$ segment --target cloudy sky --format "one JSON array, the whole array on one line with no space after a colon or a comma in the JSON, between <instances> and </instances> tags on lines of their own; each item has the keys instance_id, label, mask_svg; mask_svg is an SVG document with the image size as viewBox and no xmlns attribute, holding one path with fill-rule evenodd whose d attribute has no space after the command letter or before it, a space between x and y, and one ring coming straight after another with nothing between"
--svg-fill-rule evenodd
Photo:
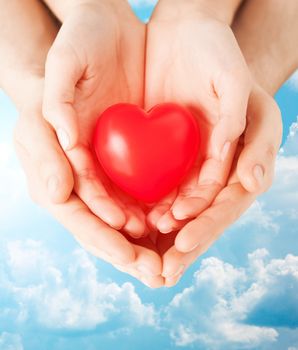
<instances>
[{"instance_id":1,"label":"cloudy sky","mask_svg":"<svg viewBox=\"0 0 298 350\"><path fill-rule=\"evenodd\" d=\"M284 143L277 162L276 179L271 190L257 200L246 214L232 227L228 230L214 246L189 269L178 285L170 289L152 290L84 252L67 232L44 211L32 204L27 194L24 178L13 151L11 139L17 113L8 98L0 91L0 350L53 350L143 349L221 349L298 350L298 133L298 74L295 74L279 91L276 98L282 110L284 119ZM140 16L146 20L153 1L143 0Z\"/></svg>"}]
</instances>

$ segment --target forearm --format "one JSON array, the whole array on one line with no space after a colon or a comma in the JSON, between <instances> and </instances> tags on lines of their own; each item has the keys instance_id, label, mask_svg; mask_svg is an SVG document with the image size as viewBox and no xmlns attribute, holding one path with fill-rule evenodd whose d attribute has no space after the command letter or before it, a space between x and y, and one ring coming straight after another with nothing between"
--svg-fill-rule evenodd
<instances>
[{"instance_id":1,"label":"forearm","mask_svg":"<svg viewBox=\"0 0 298 350\"><path fill-rule=\"evenodd\" d=\"M189 16L210 17L228 24L230 25L232 23L234 16L243 0L220 0L222 1L214 0L159 0L156 13L160 12L164 13L164 18L178 18L182 16Z\"/></svg>"},{"instance_id":2,"label":"forearm","mask_svg":"<svg viewBox=\"0 0 298 350\"><path fill-rule=\"evenodd\" d=\"M39 79L43 77L44 73L44 67L47 53L57 33L57 28L55 23L44 6L37 0L28 0L24 1L14 0L0 0L1 11L0 16L1 29L0 36L0 85L4 90L12 99L19 109L26 100L30 100L30 91L28 91L28 84L34 79Z\"/></svg>"},{"instance_id":3,"label":"forearm","mask_svg":"<svg viewBox=\"0 0 298 350\"><path fill-rule=\"evenodd\" d=\"M298 23L297 19L298 7L298 0L292 0L282 1L278 0L247 0L237 15L232 27L241 49L253 74L260 85L268 92L273 95L294 70L298 67Z\"/></svg>"}]
</instances>

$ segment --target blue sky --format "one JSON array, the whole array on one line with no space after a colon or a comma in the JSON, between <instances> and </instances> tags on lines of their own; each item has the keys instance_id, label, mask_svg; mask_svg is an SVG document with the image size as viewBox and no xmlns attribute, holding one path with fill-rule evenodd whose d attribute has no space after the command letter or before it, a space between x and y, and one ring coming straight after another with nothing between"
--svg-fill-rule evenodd
<instances>
[{"instance_id":1,"label":"blue sky","mask_svg":"<svg viewBox=\"0 0 298 350\"><path fill-rule=\"evenodd\" d=\"M16 159L11 142L13 129L17 116L16 110L4 93L0 93L0 350L53 350L144 349L221 349L298 350L298 344L298 181L298 74L295 74L279 91L276 98L283 112L284 124L284 144L277 161L276 178L272 189L257 200L246 214L222 236L218 242L190 268L177 286L170 289L151 290L132 278L119 272L107 264L92 257L82 250L68 233L44 211L32 203L27 194L24 177ZM140 10L142 18L147 18L152 1L144 0Z\"/></svg>"}]
</instances>

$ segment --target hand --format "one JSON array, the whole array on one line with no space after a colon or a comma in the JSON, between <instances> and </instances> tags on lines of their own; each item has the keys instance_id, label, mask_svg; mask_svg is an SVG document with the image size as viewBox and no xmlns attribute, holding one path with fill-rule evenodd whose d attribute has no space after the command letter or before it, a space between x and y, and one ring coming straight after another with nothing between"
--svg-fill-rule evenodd
<instances>
[{"instance_id":1,"label":"hand","mask_svg":"<svg viewBox=\"0 0 298 350\"><path fill-rule=\"evenodd\" d=\"M248 121L247 127L238 145L231 173L226 187L218 194L209 208L204 211L196 218L187 224L178 232L167 235L159 235L157 246L163 255L163 275L166 279L165 284L171 286L177 283L184 271L219 238L223 231L241 216L249 207L260 193L266 191L271 185L273 179L275 159L280 146L282 135L282 125L280 111L272 97L259 87L255 86L249 100L247 115ZM262 170L263 176L259 176L259 191L254 193L247 191L240 182L240 177L246 182L246 186L250 187L250 174L255 164L259 164Z\"/></svg>"},{"instance_id":2,"label":"hand","mask_svg":"<svg viewBox=\"0 0 298 350\"><path fill-rule=\"evenodd\" d=\"M74 191L90 209L93 213L115 229L122 229L134 237L140 237L145 234L145 215L139 204L113 186L98 164L90 143L97 118L109 105L120 102L128 102L140 105L143 101L143 75L145 26L137 20L126 1L87 1L71 6L60 30L49 52L46 63L45 84L45 90L43 112L46 119L53 127L72 167L74 174Z\"/></svg>"},{"instance_id":3,"label":"hand","mask_svg":"<svg viewBox=\"0 0 298 350\"><path fill-rule=\"evenodd\" d=\"M68 200L63 203L54 204L47 194L47 190L44 184L44 179L49 177L53 174L59 174L59 181L64 184L63 189L69 196L73 186L73 178L71 168L57 141L55 133L42 116L41 110L43 86L43 79L33 79L27 83L27 89L31 97L23 107L15 132L15 142L16 150L26 174L31 197L40 205L49 210L57 220L63 224L74 236L84 248L92 254L112 264L119 269L132 275L151 287L159 287L163 285L163 279L161 275L161 259L155 247L149 238L129 241L123 234L110 227L92 213L82 200L75 194L71 194Z\"/></svg>"},{"instance_id":4,"label":"hand","mask_svg":"<svg viewBox=\"0 0 298 350\"><path fill-rule=\"evenodd\" d=\"M189 219L196 216L210 205L217 194L225 185L230 169L238 138L245 128L247 103L251 89L251 77L243 57L232 32L227 24L203 14L194 11L179 13L179 17L170 18L167 14L168 7L161 2L148 26L147 43L145 102L147 108L158 103L168 101L180 103L191 109L196 117L201 130L203 149L190 175L180 187L178 191L174 191L152 209L148 217L149 224L164 233L177 230L184 226ZM251 180L253 191L256 186L255 180Z\"/></svg>"}]
</instances>

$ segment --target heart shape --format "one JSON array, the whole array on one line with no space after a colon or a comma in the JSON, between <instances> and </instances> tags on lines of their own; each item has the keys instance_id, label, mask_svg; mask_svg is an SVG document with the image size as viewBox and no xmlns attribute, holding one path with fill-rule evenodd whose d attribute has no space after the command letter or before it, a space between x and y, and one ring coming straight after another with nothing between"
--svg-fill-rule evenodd
<instances>
[{"instance_id":1,"label":"heart shape","mask_svg":"<svg viewBox=\"0 0 298 350\"><path fill-rule=\"evenodd\" d=\"M147 203L152 203L159 200L180 184L196 160L200 145L200 135L197 123L193 115L185 108L176 104L168 103L157 105L147 112L135 105L122 103L111 106L105 110L99 118L95 128L93 144L97 157L102 167L110 179L120 188L135 198Z\"/></svg>"}]
</instances>

